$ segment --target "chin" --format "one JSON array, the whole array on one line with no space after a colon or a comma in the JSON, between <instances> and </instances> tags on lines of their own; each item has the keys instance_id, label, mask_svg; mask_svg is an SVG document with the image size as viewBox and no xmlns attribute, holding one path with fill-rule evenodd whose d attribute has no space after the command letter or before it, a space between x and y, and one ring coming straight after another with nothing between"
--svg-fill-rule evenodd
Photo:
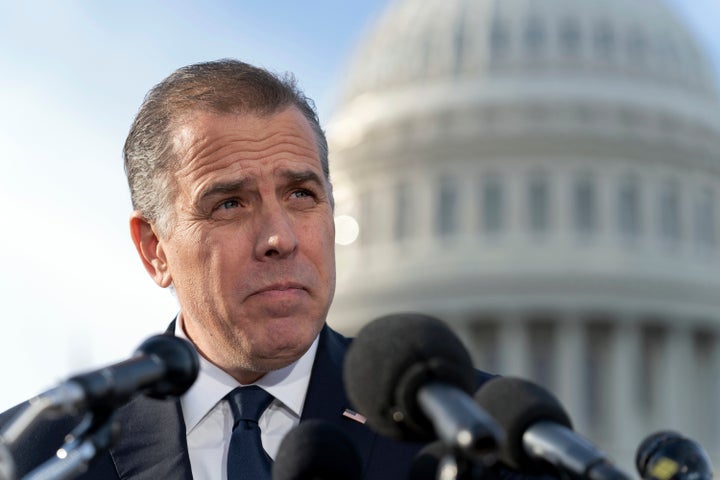
<instances>
[{"instance_id":1,"label":"chin","mask_svg":"<svg viewBox=\"0 0 720 480\"><path fill-rule=\"evenodd\" d=\"M290 357L300 357L308 350L315 338L315 335L308 333L302 335L286 337L275 336L276 342L268 349L274 353L273 357L281 358Z\"/></svg>"},{"instance_id":2,"label":"chin","mask_svg":"<svg viewBox=\"0 0 720 480\"><path fill-rule=\"evenodd\" d=\"M305 348L296 347L275 348L260 352L255 353L255 360L251 361L252 369L258 372L266 373L283 368L297 361L309 348L309 343Z\"/></svg>"},{"instance_id":3,"label":"chin","mask_svg":"<svg viewBox=\"0 0 720 480\"><path fill-rule=\"evenodd\" d=\"M268 339L272 342L265 347L266 359L276 358L288 364L298 359L308 350L318 334L320 329L313 330L305 329L298 331L296 327L289 331L285 327L268 332Z\"/></svg>"},{"instance_id":4,"label":"chin","mask_svg":"<svg viewBox=\"0 0 720 480\"><path fill-rule=\"evenodd\" d=\"M290 347L304 343L308 343L308 347L319 333L324 323L308 317L304 316L300 318L296 316L285 316L281 317L277 317L271 320L265 333L269 338L274 339L276 343L287 343L289 348Z\"/></svg>"}]
</instances>

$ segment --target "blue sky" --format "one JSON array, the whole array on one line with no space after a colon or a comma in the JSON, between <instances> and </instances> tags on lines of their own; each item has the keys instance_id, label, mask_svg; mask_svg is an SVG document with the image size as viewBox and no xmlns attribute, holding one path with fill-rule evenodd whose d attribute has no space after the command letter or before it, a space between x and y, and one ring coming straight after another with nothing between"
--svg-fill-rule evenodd
<instances>
[{"instance_id":1,"label":"blue sky","mask_svg":"<svg viewBox=\"0 0 720 480\"><path fill-rule=\"evenodd\" d=\"M0 303L3 317L0 356L0 375L5 384L0 391L0 410L51 386L71 374L126 357L146 336L163 330L178 308L170 294L156 287L143 270L129 238L127 223L130 206L120 155L122 145L134 113L149 88L179 66L204 60L233 56L277 71L294 71L307 94L315 99L323 121L328 119L349 58L357 42L384 7L385 0L341 1L273 1L151 2L135 0L116 2L32 0L25 2L0 0L0 211L3 226L0 235ZM720 0L669 0L694 27L720 72Z\"/></svg>"}]
</instances>

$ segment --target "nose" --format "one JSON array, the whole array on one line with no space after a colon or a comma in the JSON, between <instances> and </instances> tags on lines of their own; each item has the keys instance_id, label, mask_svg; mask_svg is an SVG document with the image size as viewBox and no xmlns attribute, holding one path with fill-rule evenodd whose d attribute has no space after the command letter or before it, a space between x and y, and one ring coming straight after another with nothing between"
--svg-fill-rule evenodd
<instances>
[{"instance_id":1,"label":"nose","mask_svg":"<svg viewBox=\"0 0 720 480\"><path fill-rule=\"evenodd\" d=\"M285 258L292 254L297 248L298 244L298 240L293 227L292 221L287 212L278 205L265 207L260 215L255 244L255 257L259 260L278 259Z\"/></svg>"}]
</instances>

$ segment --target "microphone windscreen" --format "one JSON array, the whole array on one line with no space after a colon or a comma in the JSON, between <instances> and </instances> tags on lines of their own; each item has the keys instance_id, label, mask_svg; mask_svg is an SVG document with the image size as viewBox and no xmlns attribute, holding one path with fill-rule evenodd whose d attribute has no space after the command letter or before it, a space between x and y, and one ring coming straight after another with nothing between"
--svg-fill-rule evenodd
<instances>
[{"instance_id":1,"label":"microphone windscreen","mask_svg":"<svg viewBox=\"0 0 720 480\"><path fill-rule=\"evenodd\" d=\"M426 441L435 439L434 428L417 403L418 390L424 385L435 382L450 384L472 395L477 385L476 375L469 354L457 336L440 320L431 316L415 313L398 313L379 318L364 327L350 346L344 363L344 380L346 391L355 408L366 417L370 427L382 435L408 441Z\"/></svg>"},{"instance_id":2,"label":"microphone windscreen","mask_svg":"<svg viewBox=\"0 0 720 480\"><path fill-rule=\"evenodd\" d=\"M159 334L146 339L137 349L135 353L139 355L153 356L160 359L165 368L165 374L163 379L152 384L146 395L154 398L163 399L182 395L190 388L197 378L200 366L198 354L193 345L188 341L182 338L167 334Z\"/></svg>"},{"instance_id":3,"label":"microphone windscreen","mask_svg":"<svg viewBox=\"0 0 720 480\"><path fill-rule=\"evenodd\" d=\"M353 443L340 428L326 421L313 419L302 422L285 436L280 445L277 456L272 467L272 480L360 480L362 476L362 462Z\"/></svg>"},{"instance_id":4,"label":"microphone windscreen","mask_svg":"<svg viewBox=\"0 0 720 480\"><path fill-rule=\"evenodd\" d=\"M491 415L506 432L506 443L500 446L499 457L506 465L527 473L539 473L543 471L541 466L537 461L526 455L523 444L523 435L533 424L542 421L550 421L572 430L571 422L560 402L549 392L543 388L529 381L517 378L507 377L495 377L484 383L475 395L475 400L487 413Z\"/></svg>"},{"instance_id":5,"label":"microphone windscreen","mask_svg":"<svg viewBox=\"0 0 720 480\"><path fill-rule=\"evenodd\" d=\"M660 431L650 435L642 441L637 450L636 457L636 467L641 477L646 480L683 480L687 479L700 480L708 480L712 478L713 470L711 462L706 452L699 443L673 431Z\"/></svg>"}]
</instances>

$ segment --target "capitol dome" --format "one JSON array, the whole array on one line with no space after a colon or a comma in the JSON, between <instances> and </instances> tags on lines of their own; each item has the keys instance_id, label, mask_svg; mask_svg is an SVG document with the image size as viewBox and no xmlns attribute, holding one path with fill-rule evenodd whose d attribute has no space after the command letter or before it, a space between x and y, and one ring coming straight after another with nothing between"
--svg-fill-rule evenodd
<instances>
[{"instance_id":1,"label":"capitol dome","mask_svg":"<svg viewBox=\"0 0 720 480\"><path fill-rule=\"evenodd\" d=\"M505 74L522 76L564 72L572 75L590 76L600 80L630 80L677 86L704 98L715 98L714 78L693 37L670 9L662 2L643 0L586 0L539 2L524 0L447 1L437 0L419 0L414 2L398 2L392 5L354 58L346 86L346 102L365 93L443 81L447 78L477 80L484 77Z\"/></svg>"},{"instance_id":2,"label":"capitol dome","mask_svg":"<svg viewBox=\"0 0 720 480\"><path fill-rule=\"evenodd\" d=\"M720 107L714 71L689 29L662 0L400 0L391 3L351 60L340 101L327 127L337 213L358 220L358 240L337 248L338 286L329 322L350 335L373 318L392 311L415 310L443 317L460 335L480 369L529 377L553 390L567 407L577 427L628 465L643 436L661 428L675 428L701 441L716 457L720 449L720 421L713 421L720 398Z\"/></svg>"}]
</instances>

